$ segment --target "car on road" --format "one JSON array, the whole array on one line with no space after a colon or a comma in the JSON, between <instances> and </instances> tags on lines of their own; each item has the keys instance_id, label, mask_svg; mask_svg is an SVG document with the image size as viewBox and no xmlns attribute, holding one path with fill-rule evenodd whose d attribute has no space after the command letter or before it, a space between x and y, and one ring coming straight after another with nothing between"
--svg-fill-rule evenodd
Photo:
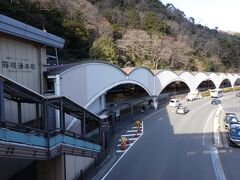
<instances>
[{"instance_id":1,"label":"car on road","mask_svg":"<svg viewBox=\"0 0 240 180\"><path fill-rule=\"evenodd\" d=\"M225 120L225 129L230 129L230 125L233 124L239 123L240 125L240 122L237 117L236 115L231 114L225 117L227 118L223 119Z\"/></svg>"},{"instance_id":2,"label":"car on road","mask_svg":"<svg viewBox=\"0 0 240 180\"><path fill-rule=\"evenodd\" d=\"M186 97L187 102L188 101L192 101L197 100L197 94L195 93L188 93Z\"/></svg>"},{"instance_id":3,"label":"car on road","mask_svg":"<svg viewBox=\"0 0 240 180\"><path fill-rule=\"evenodd\" d=\"M199 93L197 97L197 99L202 99L203 98L201 94Z\"/></svg>"},{"instance_id":4,"label":"car on road","mask_svg":"<svg viewBox=\"0 0 240 180\"><path fill-rule=\"evenodd\" d=\"M228 135L228 142L230 146L240 146L240 124L232 124L231 123L230 128Z\"/></svg>"},{"instance_id":5,"label":"car on road","mask_svg":"<svg viewBox=\"0 0 240 180\"><path fill-rule=\"evenodd\" d=\"M188 93L186 97L187 102L188 101L192 101L200 99L202 99L202 95L199 93Z\"/></svg>"},{"instance_id":6,"label":"car on road","mask_svg":"<svg viewBox=\"0 0 240 180\"><path fill-rule=\"evenodd\" d=\"M171 99L169 102L169 107L175 107L175 108L179 106L180 106L181 103L180 102L178 99Z\"/></svg>"},{"instance_id":7,"label":"car on road","mask_svg":"<svg viewBox=\"0 0 240 180\"><path fill-rule=\"evenodd\" d=\"M236 95L236 97L240 97L240 92L237 92Z\"/></svg>"},{"instance_id":8,"label":"car on road","mask_svg":"<svg viewBox=\"0 0 240 180\"><path fill-rule=\"evenodd\" d=\"M217 105L221 103L221 101L217 98L212 98L211 104Z\"/></svg>"},{"instance_id":9,"label":"car on road","mask_svg":"<svg viewBox=\"0 0 240 180\"><path fill-rule=\"evenodd\" d=\"M235 113L231 112L226 112L225 115L224 121L226 122L227 121L232 117L236 117L237 119L237 115Z\"/></svg>"},{"instance_id":10,"label":"car on road","mask_svg":"<svg viewBox=\"0 0 240 180\"><path fill-rule=\"evenodd\" d=\"M177 107L176 112L178 114L185 114L189 112L189 110L186 106L180 105L182 106Z\"/></svg>"}]
</instances>

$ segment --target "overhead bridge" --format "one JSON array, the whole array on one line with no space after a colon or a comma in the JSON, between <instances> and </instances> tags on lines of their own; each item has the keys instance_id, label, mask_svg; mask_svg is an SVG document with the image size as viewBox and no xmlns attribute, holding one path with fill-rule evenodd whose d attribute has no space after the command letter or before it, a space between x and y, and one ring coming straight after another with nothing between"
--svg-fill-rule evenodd
<instances>
[{"instance_id":1,"label":"overhead bridge","mask_svg":"<svg viewBox=\"0 0 240 180\"><path fill-rule=\"evenodd\" d=\"M45 97L5 77L0 75L0 156L5 157L23 158L39 160L45 160L54 158L64 153L67 154L86 157L96 158L101 154L100 137L100 128L101 120L96 116L68 98L63 96L57 96ZM18 116L15 122L9 121L5 118L5 105L4 101L7 99L17 103L17 111ZM36 109L36 117L32 120L23 123L21 111L22 103L27 104L35 105ZM65 129L66 115L71 116L81 121L81 133L79 134ZM56 120L51 116L49 116L49 109L53 109L54 115L57 111L60 125L60 128L55 128L50 126L51 122ZM92 137L88 137L88 133L86 125L89 125L88 129L93 129L95 133ZM90 127L91 122L94 126Z\"/></svg>"},{"instance_id":2,"label":"overhead bridge","mask_svg":"<svg viewBox=\"0 0 240 180\"><path fill-rule=\"evenodd\" d=\"M25 158L39 160L44 160L51 159L64 153L79 156L96 158L101 151L100 145L90 142L86 140L68 135L68 132L64 132L56 131L52 133L56 135L50 138L46 135L41 135L37 131L25 133L1 127L0 130L0 156L5 157Z\"/></svg>"}]
</instances>

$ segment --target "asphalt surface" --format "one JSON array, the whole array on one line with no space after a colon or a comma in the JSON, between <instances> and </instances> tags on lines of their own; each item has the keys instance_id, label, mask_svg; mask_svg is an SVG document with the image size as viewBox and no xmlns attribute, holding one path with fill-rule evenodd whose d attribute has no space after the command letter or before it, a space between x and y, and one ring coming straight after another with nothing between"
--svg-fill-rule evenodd
<instances>
[{"instance_id":1,"label":"asphalt surface","mask_svg":"<svg viewBox=\"0 0 240 180\"><path fill-rule=\"evenodd\" d=\"M143 119L144 127L144 135L139 139L106 176L105 179L110 180L135 180L133 179L142 180L150 179L155 180L163 179L170 180L181 179L185 180L208 179L216 179L216 173L214 170L210 149L212 142L212 116L218 106L210 104L210 97L192 102L187 102L183 101L182 103L187 105L190 110L188 114L184 115L176 114L175 109L167 107L160 110Z\"/></svg>"}]
</instances>

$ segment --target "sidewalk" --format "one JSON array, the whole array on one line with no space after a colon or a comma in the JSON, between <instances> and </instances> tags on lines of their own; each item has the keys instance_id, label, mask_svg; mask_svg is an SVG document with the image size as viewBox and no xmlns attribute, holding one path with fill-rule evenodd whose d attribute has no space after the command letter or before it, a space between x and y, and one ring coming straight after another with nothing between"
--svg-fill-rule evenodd
<instances>
[{"instance_id":1,"label":"sidewalk","mask_svg":"<svg viewBox=\"0 0 240 180\"><path fill-rule=\"evenodd\" d=\"M135 126L135 122L140 119L142 120L147 116L157 111L164 106L160 106L156 111L153 109L146 110L143 114L140 110L137 110L135 111L133 120L132 122L130 114L123 115L121 118L123 122L116 127L114 127L114 132L115 132L112 138L111 146L110 146L108 154L104 161L97 167L96 166L96 171L88 175L85 179L90 180L90 179L94 180L98 180L102 178L112 166L118 159L120 157L119 154L116 153L117 145L119 143L119 139L122 133L133 126Z\"/></svg>"},{"instance_id":2,"label":"sidewalk","mask_svg":"<svg viewBox=\"0 0 240 180\"><path fill-rule=\"evenodd\" d=\"M220 127L219 130L222 142L222 147L226 148L229 147L227 139L228 133L227 135L228 131L229 130L225 129L225 122L224 120L225 116L225 112L222 108L219 118Z\"/></svg>"}]
</instances>

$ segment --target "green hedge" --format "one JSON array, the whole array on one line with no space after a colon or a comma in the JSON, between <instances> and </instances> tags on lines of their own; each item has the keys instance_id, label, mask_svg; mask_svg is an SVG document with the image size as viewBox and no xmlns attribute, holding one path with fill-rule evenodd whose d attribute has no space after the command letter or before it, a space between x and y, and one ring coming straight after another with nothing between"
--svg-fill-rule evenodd
<instances>
[{"instance_id":1,"label":"green hedge","mask_svg":"<svg viewBox=\"0 0 240 180\"><path fill-rule=\"evenodd\" d=\"M233 87L231 87L223 88L224 93L228 92L239 91L240 90L240 86L236 87L231 88ZM206 90L206 91L201 92L201 95L204 97L210 96L210 90Z\"/></svg>"},{"instance_id":2,"label":"green hedge","mask_svg":"<svg viewBox=\"0 0 240 180\"><path fill-rule=\"evenodd\" d=\"M205 91L201 92L202 97L205 97L210 96L210 90Z\"/></svg>"},{"instance_id":3,"label":"green hedge","mask_svg":"<svg viewBox=\"0 0 240 180\"><path fill-rule=\"evenodd\" d=\"M233 87L229 87L227 88L223 88L224 92L229 92L236 91L240 90L240 87L235 87L231 88Z\"/></svg>"}]
</instances>

